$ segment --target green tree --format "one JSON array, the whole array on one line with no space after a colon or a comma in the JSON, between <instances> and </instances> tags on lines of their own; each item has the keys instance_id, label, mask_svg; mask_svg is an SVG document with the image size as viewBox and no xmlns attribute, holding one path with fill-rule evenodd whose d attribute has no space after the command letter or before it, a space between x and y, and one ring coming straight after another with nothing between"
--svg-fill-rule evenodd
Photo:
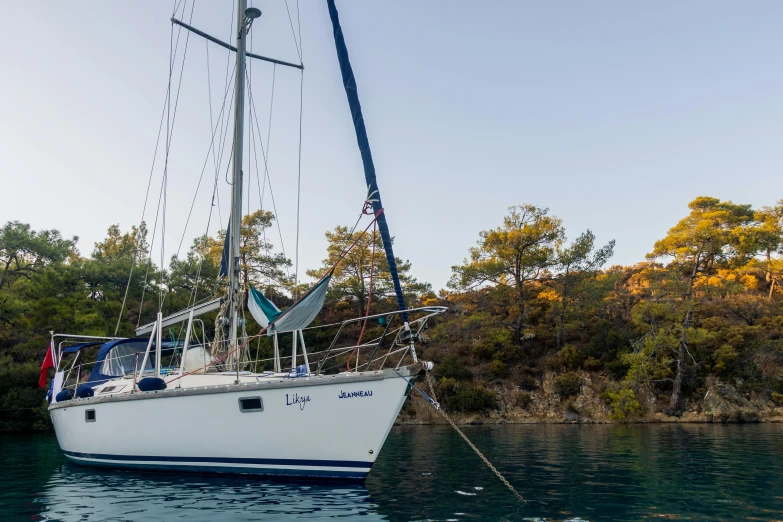
<instances>
[{"instance_id":1,"label":"green tree","mask_svg":"<svg viewBox=\"0 0 783 522\"><path fill-rule=\"evenodd\" d=\"M781 255L783 251L783 200L779 200L776 205L764 208L756 213L755 219L760 223L759 232L760 248L765 255L765 262L766 280L769 285L768 299L772 300L775 290L783 285L783 259Z\"/></svg>"},{"instance_id":2,"label":"green tree","mask_svg":"<svg viewBox=\"0 0 783 522\"><path fill-rule=\"evenodd\" d=\"M281 253L274 253L272 244L266 238L266 230L271 227L275 218L273 214L268 211L258 210L243 217L240 241L240 269L247 294L249 285L253 284L257 287L277 288L278 290L289 286L292 282L287 269L293 264Z\"/></svg>"},{"instance_id":3,"label":"green tree","mask_svg":"<svg viewBox=\"0 0 783 522\"><path fill-rule=\"evenodd\" d=\"M0 231L0 289L10 286L14 281L20 277L31 279L32 275L39 272L47 265L64 261L70 256L76 254L75 245L79 238L64 239L57 230L45 230L38 232L31 230L30 225L11 220Z\"/></svg>"},{"instance_id":4,"label":"green tree","mask_svg":"<svg viewBox=\"0 0 783 522\"><path fill-rule=\"evenodd\" d=\"M685 278L679 331L677 335L676 370L668 413L677 416L682 410L682 384L689 338L695 335L692 326L694 310L694 285L698 276L708 274L718 266L729 266L747 262L758 250L760 244L754 232L755 224L755 214L750 205L735 204L708 197L698 197L688 205L692 211L669 231L666 237L656 242L653 251L647 257L651 259L666 258L671 259L670 268Z\"/></svg>"},{"instance_id":5,"label":"green tree","mask_svg":"<svg viewBox=\"0 0 783 522\"><path fill-rule=\"evenodd\" d=\"M250 214L243 216L240 237L240 274L247 298L248 285L252 285L258 289L274 294L290 288L292 282L287 269L293 264L281 253L275 253L273 245L266 237L267 229L271 227L275 218L271 212L258 210ZM190 294L190 302L220 293L224 289L225 281L219 281L218 276L227 230L219 230L215 238L206 235L195 238L185 258L181 259L172 256L168 284L171 291L184 290ZM188 302L177 299L182 308L188 306ZM197 290L198 295L194 297L191 293Z\"/></svg>"},{"instance_id":6,"label":"green tree","mask_svg":"<svg viewBox=\"0 0 783 522\"><path fill-rule=\"evenodd\" d=\"M477 246L470 249L470 258L464 260L462 265L452 266L453 275L448 285L452 288L466 290L477 288L488 284L507 287L515 291L518 310L516 321L512 325L514 333L514 344L521 345L521 334L526 318L526 302L529 297L528 288L532 282L538 280L546 270L557 264L557 251L564 239L564 231L560 218L548 215L548 209L529 205L509 206L509 214L504 218L503 225L495 229L482 231Z\"/></svg>"},{"instance_id":7,"label":"green tree","mask_svg":"<svg viewBox=\"0 0 783 522\"><path fill-rule=\"evenodd\" d=\"M572 302L584 292L586 279L592 277L608 260L613 255L615 240L611 241L595 251L595 236L589 229L582 234L569 246L558 250L556 261L556 267L560 273L555 282L560 294L560 303L558 313L557 349L560 349L564 339L566 321L569 308Z\"/></svg>"},{"instance_id":8,"label":"green tree","mask_svg":"<svg viewBox=\"0 0 783 522\"><path fill-rule=\"evenodd\" d=\"M357 231L352 233L348 227L338 226L325 233L328 242L327 255L318 269L309 270L305 273L311 277L319 279L337 263L330 285L329 296L333 299L347 299L361 306L368 301L370 278L372 272L373 296L378 299L389 298L395 294L394 286L380 235L368 232L363 235ZM403 292L408 301L416 300L420 295L432 291L431 286L427 283L418 281L411 273L411 263L395 257L399 277ZM340 258L354 242L356 243L340 261ZM375 252L373 257L373 242Z\"/></svg>"}]
</instances>

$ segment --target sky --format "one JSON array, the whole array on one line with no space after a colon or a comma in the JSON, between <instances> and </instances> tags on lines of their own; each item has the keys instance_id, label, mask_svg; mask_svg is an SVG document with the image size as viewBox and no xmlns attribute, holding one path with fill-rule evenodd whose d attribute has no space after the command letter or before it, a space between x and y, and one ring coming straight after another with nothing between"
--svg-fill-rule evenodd
<instances>
[{"instance_id":1,"label":"sky","mask_svg":"<svg viewBox=\"0 0 783 522\"><path fill-rule=\"evenodd\" d=\"M600 244L616 239L613 264L636 264L687 211L687 202L704 195L760 207L783 199L783 3L776 1L551 2L379 1L338 0L337 4L355 74L396 256L412 261L413 275L442 289L481 231L500 225L509 205L531 203L563 219L569 240L591 228ZM211 204L216 167L209 148L226 87L228 51L170 27L174 2L5 2L0 5L0 224L15 219L38 229L58 229L66 237L79 236L78 249L87 256L113 223L125 230L140 223L169 79L170 41L180 37L171 95L179 93L169 149L164 256L184 255L195 236L225 227L230 198L225 171L230 135L218 174L218 207ZM325 1L300 0L301 48L304 62L299 247L299 272L319 266L326 253L325 232L337 225L354 225L366 195L362 165L341 80ZM268 148L268 172L280 228L269 231L271 241L294 260L296 250L300 72L254 61L249 76L258 118L257 131ZM282 0L253 1L264 13L252 26L253 52L297 63L297 0L288 0L292 23ZM232 39L232 1L183 0L177 16L224 41ZM260 208L264 161L257 172L251 146L246 142L244 167L250 210ZM165 122L144 219L154 224L165 162ZM263 205L271 210L272 199L266 184ZM154 257L161 256L158 230Z\"/></svg>"}]
</instances>

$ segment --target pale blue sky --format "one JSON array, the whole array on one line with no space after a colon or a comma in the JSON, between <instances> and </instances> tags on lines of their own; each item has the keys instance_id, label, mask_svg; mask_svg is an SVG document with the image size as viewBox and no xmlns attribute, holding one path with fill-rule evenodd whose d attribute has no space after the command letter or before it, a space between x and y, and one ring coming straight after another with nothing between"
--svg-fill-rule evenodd
<instances>
[{"instance_id":1,"label":"pale blue sky","mask_svg":"<svg viewBox=\"0 0 783 522\"><path fill-rule=\"evenodd\" d=\"M544 206L563 219L570 239L590 227L601 242L617 239L614 263L633 264L687 211L686 204L702 194L763 207L783 197L783 3L718 1L634 3L622 2L377 2L337 0L354 69L397 256L413 261L415 275L441 289L482 230L498 225L510 204L528 203ZM167 78L172 2L4 2L0 7L1 58L0 129L1 221L18 220L80 236L79 248L87 255L113 222L126 229L139 222ZM361 164L341 83L325 1L300 0L305 77L300 265L304 269L317 266L325 251L324 231L337 224L353 224L364 196ZM210 140L205 41L191 36L172 147L166 244L167 256L176 250ZM287 254L294 255L299 73L277 68L270 168ZM253 51L296 62L296 53L283 2L254 1L265 13L254 27ZM231 2L196 1L192 24L225 40L229 39ZM264 133L268 116L272 66L253 63L253 90ZM213 170L207 170L185 243L205 230ZM210 45L213 111L217 116L224 87L226 52ZM245 166L251 175L252 208L260 205L252 167ZM222 182L221 199L224 223L229 192Z\"/></svg>"}]
</instances>

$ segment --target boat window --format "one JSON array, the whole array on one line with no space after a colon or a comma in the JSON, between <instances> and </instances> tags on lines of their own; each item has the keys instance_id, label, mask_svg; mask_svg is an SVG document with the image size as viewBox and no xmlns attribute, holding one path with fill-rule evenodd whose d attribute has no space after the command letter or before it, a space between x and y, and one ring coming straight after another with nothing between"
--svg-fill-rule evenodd
<instances>
[{"instance_id":1,"label":"boat window","mask_svg":"<svg viewBox=\"0 0 783 522\"><path fill-rule=\"evenodd\" d=\"M263 403L261 397L256 396L254 397L247 397L239 398L239 403L240 411L245 412L259 412L263 411Z\"/></svg>"},{"instance_id":2,"label":"boat window","mask_svg":"<svg viewBox=\"0 0 783 522\"><path fill-rule=\"evenodd\" d=\"M107 376L122 376L132 374L136 371L140 373L147 342L141 341L120 344L111 349L102 363L99 369L100 373ZM154 369L153 362L154 358L153 353L151 353L144 370L150 371Z\"/></svg>"},{"instance_id":3,"label":"boat window","mask_svg":"<svg viewBox=\"0 0 783 522\"><path fill-rule=\"evenodd\" d=\"M89 409L85 411L85 421L88 422L95 422L96 420L96 413L94 409Z\"/></svg>"}]
</instances>

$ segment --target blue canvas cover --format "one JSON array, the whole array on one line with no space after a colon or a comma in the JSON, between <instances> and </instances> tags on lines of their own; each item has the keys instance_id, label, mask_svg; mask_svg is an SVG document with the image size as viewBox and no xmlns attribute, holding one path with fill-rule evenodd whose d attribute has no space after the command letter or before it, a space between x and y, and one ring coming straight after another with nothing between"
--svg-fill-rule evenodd
<instances>
[{"instance_id":1,"label":"blue canvas cover","mask_svg":"<svg viewBox=\"0 0 783 522\"><path fill-rule=\"evenodd\" d=\"M134 373L134 363L139 364L135 371L141 371L141 366L148 342L148 338L131 338L107 342L99 349L95 365L89 379L90 385L95 386L113 378ZM144 370L154 370L151 356ZM140 353L139 358L135 357L135 353Z\"/></svg>"},{"instance_id":2,"label":"blue canvas cover","mask_svg":"<svg viewBox=\"0 0 783 522\"><path fill-rule=\"evenodd\" d=\"M82 349L103 344L100 342L91 342L87 343L81 343L65 347L62 351L62 354L75 353L81 351Z\"/></svg>"},{"instance_id":3,"label":"blue canvas cover","mask_svg":"<svg viewBox=\"0 0 783 522\"><path fill-rule=\"evenodd\" d=\"M224 241L223 250L222 250L220 267L218 277L220 278L228 276L229 251L230 235L230 220L226 230L226 235Z\"/></svg>"}]
</instances>

